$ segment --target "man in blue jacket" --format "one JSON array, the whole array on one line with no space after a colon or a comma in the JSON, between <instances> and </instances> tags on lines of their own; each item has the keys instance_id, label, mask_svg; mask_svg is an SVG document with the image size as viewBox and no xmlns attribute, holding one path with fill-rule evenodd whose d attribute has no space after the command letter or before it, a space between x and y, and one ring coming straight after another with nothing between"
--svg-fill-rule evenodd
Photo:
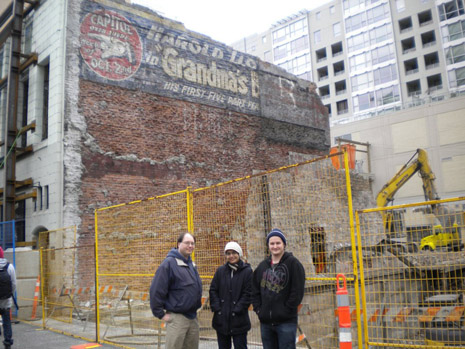
<instances>
[{"instance_id":1,"label":"man in blue jacket","mask_svg":"<svg viewBox=\"0 0 465 349\"><path fill-rule=\"evenodd\" d=\"M198 348L199 344L199 326L197 318L197 311L201 306L202 284L198 273L196 267L192 261L191 255L195 247L195 239L190 233L182 233L178 239L177 247L170 250L167 256L157 270L152 282L150 289L150 304L153 315L166 323L166 338L165 349L177 349Z\"/></svg>"}]
</instances>

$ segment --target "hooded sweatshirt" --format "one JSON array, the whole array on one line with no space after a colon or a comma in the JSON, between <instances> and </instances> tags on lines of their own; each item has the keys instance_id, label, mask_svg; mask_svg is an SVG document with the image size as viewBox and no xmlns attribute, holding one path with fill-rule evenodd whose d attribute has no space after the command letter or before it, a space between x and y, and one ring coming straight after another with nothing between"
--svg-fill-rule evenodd
<instances>
[{"instance_id":1,"label":"hooded sweatshirt","mask_svg":"<svg viewBox=\"0 0 465 349\"><path fill-rule=\"evenodd\" d=\"M253 274L252 289L252 302L254 310L257 314L261 322L275 325L283 323L297 323L297 317L298 307L303 298L305 282L305 271L298 259L288 252L285 252L278 264L271 265L271 256L261 262Z\"/></svg>"},{"instance_id":2,"label":"hooded sweatshirt","mask_svg":"<svg viewBox=\"0 0 465 349\"><path fill-rule=\"evenodd\" d=\"M173 248L168 254L157 270L152 282L150 289L150 303L152 312L154 316L160 319L165 315L165 311L182 314L190 319L196 318L197 311L201 306L202 284L197 270L190 257L186 259L177 249Z\"/></svg>"},{"instance_id":3,"label":"hooded sweatshirt","mask_svg":"<svg viewBox=\"0 0 465 349\"><path fill-rule=\"evenodd\" d=\"M14 266L10 263L7 270L11 278L12 284L12 291L14 295L14 293L16 289L16 276ZM13 304L13 300L11 296L10 298L6 299L0 300L0 309L7 309L12 308ZM0 269L3 269L8 262L8 260L4 258L0 258Z\"/></svg>"}]
</instances>

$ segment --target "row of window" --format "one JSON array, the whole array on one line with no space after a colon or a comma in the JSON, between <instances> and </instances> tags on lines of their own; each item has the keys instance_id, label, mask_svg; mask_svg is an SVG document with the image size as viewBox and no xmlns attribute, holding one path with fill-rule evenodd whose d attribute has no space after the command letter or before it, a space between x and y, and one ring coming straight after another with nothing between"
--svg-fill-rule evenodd
<instances>
[{"instance_id":1,"label":"row of window","mask_svg":"<svg viewBox=\"0 0 465 349\"><path fill-rule=\"evenodd\" d=\"M465 20L461 20L461 21L456 22L443 27L442 30L442 34L444 42L447 42L456 40L465 37Z\"/></svg>"},{"instance_id":2,"label":"row of window","mask_svg":"<svg viewBox=\"0 0 465 349\"><path fill-rule=\"evenodd\" d=\"M425 69L429 69L437 67L439 64L439 56L437 51L424 55L424 59ZM419 68L418 61L416 57L411 59L404 61L404 67L406 75L412 74L418 72Z\"/></svg>"},{"instance_id":3,"label":"row of window","mask_svg":"<svg viewBox=\"0 0 465 349\"><path fill-rule=\"evenodd\" d=\"M461 86L465 86L465 67L462 67L448 72L449 82L451 88L456 88Z\"/></svg>"},{"instance_id":4,"label":"row of window","mask_svg":"<svg viewBox=\"0 0 465 349\"><path fill-rule=\"evenodd\" d=\"M355 55L349 58L349 64L351 73L359 70L365 69L395 58L395 50L394 45L395 44L392 43Z\"/></svg>"},{"instance_id":5,"label":"row of window","mask_svg":"<svg viewBox=\"0 0 465 349\"><path fill-rule=\"evenodd\" d=\"M381 0L343 0L343 8L345 13L355 11L361 10Z\"/></svg>"},{"instance_id":6,"label":"row of window","mask_svg":"<svg viewBox=\"0 0 465 349\"><path fill-rule=\"evenodd\" d=\"M353 108L354 112L357 112L376 107L384 106L385 105L399 101L400 99L399 87L397 85L388 87L375 91L373 91L353 97Z\"/></svg>"},{"instance_id":7,"label":"row of window","mask_svg":"<svg viewBox=\"0 0 465 349\"><path fill-rule=\"evenodd\" d=\"M438 9L440 21L444 21L461 15L465 14L464 5L464 1L462 0L452 0L454 1L449 1L449 2L438 5Z\"/></svg>"},{"instance_id":8,"label":"row of window","mask_svg":"<svg viewBox=\"0 0 465 349\"><path fill-rule=\"evenodd\" d=\"M345 23L345 27L346 33L348 33L388 18L389 18L390 14L389 5L385 3L378 6L359 13L350 17L346 18Z\"/></svg>"},{"instance_id":9,"label":"row of window","mask_svg":"<svg viewBox=\"0 0 465 349\"><path fill-rule=\"evenodd\" d=\"M452 64L459 63L465 61L465 43L461 43L461 44L453 46L450 47L446 49L446 56L447 64Z\"/></svg>"},{"instance_id":10,"label":"row of window","mask_svg":"<svg viewBox=\"0 0 465 349\"><path fill-rule=\"evenodd\" d=\"M279 64L280 67L293 74L297 74L297 73L311 68L311 64L310 55L311 54L307 53L289 60Z\"/></svg>"},{"instance_id":11,"label":"row of window","mask_svg":"<svg viewBox=\"0 0 465 349\"><path fill-rule=\"evenodd\" d=\"M436 44L436 35L434 30L433 30L421 34L421 43L423 48L425 48ZM416 50L416 45L415 38L414 36L401 40L401 43L402 53L405 54L409 53Z\"/></svg>"},{"instance_id":12,"label":"row of window","mask_svg":"<svg viewBox=\"0 0 465 349\"><path fill-rule=\"evenodd\" d=\"M309 48L308 37L309 36L305 35L297 39L282 45L278 46L274 49L274 61L277 61L282 59L288 56L297 54L298 53Z\"/></svg>"},{"instance_id":13,"label":"row of window","mask_svg":"<svg viewBox=\"0 0 465 349\"><path fill-rule=\"evenodd\" d=\"M390 23L388 23L370 30L351 37L347 39L348 51L350 53L376 44L380 42L385 41L392 38L392 27Z\"/></svg>"},{"instance_id":14,"label":"row of window","mask_svg":"<svg viewBox=\"0 0 465 349\"><path fill-rule=\"evenodd\" d=\"M338 42L336 43L331 45L331 50L333 58L334 57L341 55L343 52L343 46L342 42ZM325 47L315 51L316 57L317 62L320 62L326 60L327 56L327 54L326 47Z\"/></svg>"},{"instance_id":15,"label":"row of window","mask_svg":"<svg viewBox=\"0 0 465 349\"><path fill-rule=\"evenodd\" d=\"M431 10L427 10L417 14L419 25L420 27L425 25L431 22L432 20L432 14ZM399 29L401 33L409 31L413 29L413 24L412 19L411 17L407 17L398 21Z\"/></svg>"},{"instance_id":16,"label":"row of window","mask_svg":"<svg viewBox=\"0 0 465 349\"><path fill-rule=\"evenodd\" d=\"M307 18L303 18L284 27L278 29L272 32L273 44L276 44L284 40L289 37L293 37L308 33L307 22Z\"/></svg>"},{"instance_id":17,"label":"row of window","mask_svg":"<svg viewBox=\"0 0 465 349\"><path fill-rule=\"evenodd\" d=\"M396 80L398 79L396 64L392 64L387 66L379 68L375 70L366 72L352 77L351 80L351 87L353 92L366 89L371 87L380 85L389 82Z\"/></svg>"}]
</instances>

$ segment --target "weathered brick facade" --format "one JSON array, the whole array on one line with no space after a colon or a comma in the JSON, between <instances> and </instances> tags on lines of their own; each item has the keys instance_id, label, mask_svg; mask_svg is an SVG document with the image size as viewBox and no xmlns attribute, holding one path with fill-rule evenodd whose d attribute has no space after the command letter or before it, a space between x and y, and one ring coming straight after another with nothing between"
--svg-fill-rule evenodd
<instances>
[{"instance_id":1,"label":"weathered brick facade","mask_svg":"<svg viewBox=\"0 0 465 349\"><path fill-rule=\"evenodd\" d=\"M82 243L92 242L94 222L94 209L185 189L188 185L197 188L251 174L255 170L267 170L289 164L290 153L324 155L329 150L329 123L326 111L314 90L314 84L299 79L253 57L240 54L220 43L188 31L178 23L163 19L147 10L142 18L140 11L117 2L103 1L83 1L80 5L80 27L80 74L77 83L78 93L70 92L68 100L76 99L76 117L69 113L67 123L71 146L64 148L69 161L76 152L80 152L81 164L71 161L65 162L65 172L73 173L78 166L81 176L66 176L65 189L78 188L79 198L77 212L81 213L80 237ZM121 46L126 34L126 57L111 56L103 42L116 29L120 28ZM112 66L124 64L135 71L123 76ZM135 43L136 30L144 44ZM79 132L79 139L71 139L74 130Z\"/></svg>"}]
</instances>

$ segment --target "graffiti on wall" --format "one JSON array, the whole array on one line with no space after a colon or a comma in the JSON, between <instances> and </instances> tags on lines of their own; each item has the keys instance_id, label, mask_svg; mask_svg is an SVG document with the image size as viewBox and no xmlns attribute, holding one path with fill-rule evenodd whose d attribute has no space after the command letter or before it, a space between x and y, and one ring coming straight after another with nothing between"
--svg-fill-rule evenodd
<instances>
[{"instance_id":1,"label":"graffiti on wall","mask_svg":"<svg viewBox=\"0 0 465 349\"><path fill-rule=\"evenodd\" d=\"M245 113L258 114L260 110L259 99L260 95L257 58L238 52L227 46L201 35L179 29L173 22L153 16L140 17L134 13L127 12L117 8L109 8L95 2L83 2L81 15L80 36L81 76L87 79L105 83L115 84L130 89L141 89L145 91L162 95L220 107L226 106L231 109Z\"/></svg>"}]
</instances>

